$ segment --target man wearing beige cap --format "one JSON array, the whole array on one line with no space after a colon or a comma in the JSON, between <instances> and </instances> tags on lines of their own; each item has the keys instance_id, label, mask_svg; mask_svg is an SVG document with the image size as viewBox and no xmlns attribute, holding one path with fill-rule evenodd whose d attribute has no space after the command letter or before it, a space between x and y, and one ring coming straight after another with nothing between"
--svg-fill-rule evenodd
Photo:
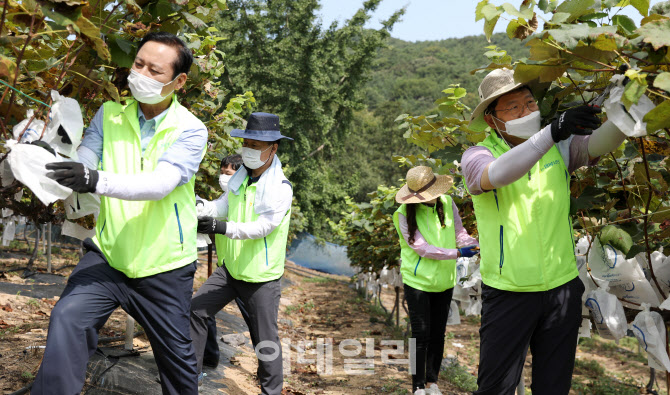
<instances>
[{"instance_id":1,"label":"man wearing beige cap","mask_svg":"<svg viewBox=\"0 0 670 395\"><path fill-rule=\"evenodd\" d=\"M585 288L578 277L570 216L570 173L581 166L596 164L598 157L617 148L626 137L610 120L600 127L599 108L586 105L567 110L549 125L542 127L539 109L530 89L514 81L512 69L497 69L486 75L479 88L480 103L473 112L470 122L471 127L488 124L493 130L485 140L463 154L462 165L466 186L472 197L481 245L482 311L480 358L477 394L513 394L520 380L528 346L533 354L532 391L544 394L569 394L581 313L581 296Z\"/></svg>"}]
</instances>

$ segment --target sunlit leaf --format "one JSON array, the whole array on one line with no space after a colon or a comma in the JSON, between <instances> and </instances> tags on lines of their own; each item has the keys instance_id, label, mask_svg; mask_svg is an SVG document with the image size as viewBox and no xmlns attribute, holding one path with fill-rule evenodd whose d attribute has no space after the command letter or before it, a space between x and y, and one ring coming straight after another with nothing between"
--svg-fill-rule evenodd
<instances>
[{"instance_id":1,"label":"sunlit leaf","mask_svg":"<svg viewBox=\"0 0 670 395\"><path fill-rule=\"evenodd\" d=\"M666 128L670 128L670 101L665 100L651 111L644 116L643 121L647 123L647 132L652 133L659 129Z\"/></svg>"},{"instance_id":2,"label":"sunlit leaf","mask_svg":"<svg viewBox=\"0 0 670 395\"><path fill-rule=\"evenodd\" d=\"M635 31L635 33L640 35L644 38L644 42L650 43L656 50L662 47L670 45L670 20L668 19L661 20L650 22L642 26Z\"/></svg>"}]
</instances>

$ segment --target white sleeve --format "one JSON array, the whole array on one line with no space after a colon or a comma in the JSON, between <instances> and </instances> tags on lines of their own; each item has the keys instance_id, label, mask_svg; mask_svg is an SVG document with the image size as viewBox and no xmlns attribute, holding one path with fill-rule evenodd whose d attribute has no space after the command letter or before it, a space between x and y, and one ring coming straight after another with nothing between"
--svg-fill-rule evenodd
<instances>
[{"instance_id":1,"label":"white sleeve","mask_svg":"<svg viewBox=\"0 0 670 395\"><path fill-rule=\"evenodd\" d=\"M604 124L594 131L592 135L589 137L588 146L588 150L589 156L593 158L601 156L617 149L626 138L626 135L620 131L612 121L608 120Z\"/></svg>"},{"instance_id":2,"label":"white sleeve","mask_svg":"<svg viewBox=\"0 0 670 395\"><path fill-rule=\"evenodd\" d=\"M176 188L181 178L180 170L172 164L165 162L159 162L154 171L147 173L128 175L117 174L104 171L99 171L99 178L96 188L96 193L102 195L125 200L136 201L159 200L165 197Z\"/></svg>"},{"instance_id":3,"label":"white sleeve","mask_svg":"<svg viewBox=\"0 0 670 395\"><path fill-rule=\"evenodd\" d=\"M243 223L239 222L227 222L226 236L232 239L257 239L265 237L277 228L291 207L292 199L292 189L290 185L282 182L280 191L278 193L276 209L260 216L256 221Z\"/></svg>"},{"instance_id":4,"label":"white sleeve","mask_svg":"<svg viewBox=\"0 0 670 395\"><path fill-rule=\"evenodd\" d=\"M533 165L539 161L549 150L554 144L551 134L551 126L549 125L539 132L532 136L526 141L518 145L491 162L488 168L488 175L490 183L496 188L499 188L511 184L529 172Z\"/></svg>"}]
</instances>

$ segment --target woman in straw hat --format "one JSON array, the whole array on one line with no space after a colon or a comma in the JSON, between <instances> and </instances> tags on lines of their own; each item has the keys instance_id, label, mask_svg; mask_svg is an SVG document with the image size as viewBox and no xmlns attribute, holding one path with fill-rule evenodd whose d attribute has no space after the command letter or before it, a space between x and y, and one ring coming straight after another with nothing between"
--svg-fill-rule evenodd
<instances>
[{"instance_id":1,"label":"woman in straw hat","mask_svg":"<svg viewBox=\"0 0 670 395\"><path fill-rule=\"evenodd\" d=\"M393 215L394 224L399 235L401 250L401 270L404 287L404 293L408 304L412 333L416 341L415 359L416 368L412 377L412 389L415 395L432 394L441 394L437 386L437 381L443 354L445 329L454 286L457 280L455 266L457 257L470 257L478 253L478 241L471 237L463 227L458 211L450 196L445 194L453 184L452 177L445 175L435 175L429 167L419 166L409 170L406 177L407 182L396 195L396 201L402 204ZM467 247L457 248L456 244Z\"/></svg>"}]
</instances>

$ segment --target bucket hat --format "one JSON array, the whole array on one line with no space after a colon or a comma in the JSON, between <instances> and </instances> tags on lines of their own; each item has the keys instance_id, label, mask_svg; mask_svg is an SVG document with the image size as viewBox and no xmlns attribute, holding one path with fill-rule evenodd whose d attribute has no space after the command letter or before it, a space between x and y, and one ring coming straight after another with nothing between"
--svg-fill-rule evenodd
<instances>
[{"instance_id":1,"label":"bucket hat","mask_svg":"<svg viewBox=\"0 0 670 395\"><path fill-rule=\"evenodd\" d=\"M407 183L396 193L396 202L403 204L420 203L429 201L447 192L453 184L453 177L446 175L435 175L430 167L424 166L418 166L409 170L406 177Z\"/></svg>"},{"instance_id":2,"label":"bucket hat","mask_svg":"<svg viewBox=\"0 0 670 395\"><path fill-rule=\"evenodd\" d=\"M483 116L486 109L491 103L503 95L521 87L525 84L515 82L514 77L514 71L506 68L500 68L492 71L483 79L478 89L478 93L480 102L472 113L470 119L469 125L472 127L480 126L486 126Z\"/></svg>"},{"instance_id":3,"label":"bucket hat","mask_svg":"<svg viewBox=\"0 0 670 395\"><path fill-rule=\"evenodd\" d=\"M254 140L263 141L274 141L284 139L293 140L292 138L282 135L280 131L280 121L278 115L260 112L256 112L251 114L247 120L247 124L245 129L233 129L230 134L233 137L237 137Z\"/></svg>"}]
</instances>

